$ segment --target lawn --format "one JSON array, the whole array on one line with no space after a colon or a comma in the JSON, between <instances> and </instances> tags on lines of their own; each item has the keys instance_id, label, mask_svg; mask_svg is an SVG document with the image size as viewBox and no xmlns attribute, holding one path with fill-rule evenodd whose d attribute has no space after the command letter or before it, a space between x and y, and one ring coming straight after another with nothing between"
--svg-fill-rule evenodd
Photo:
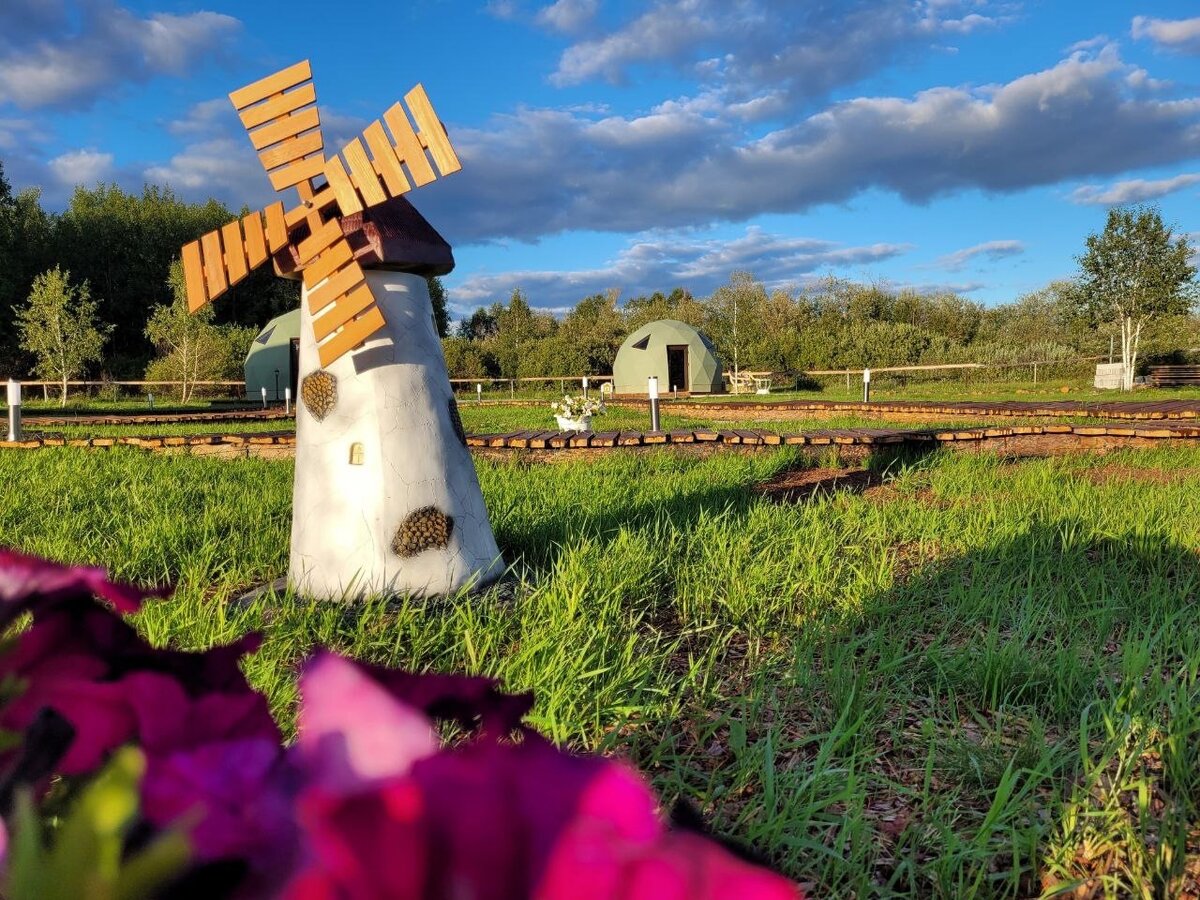
<instances>
[{"instance_id":1,"label":"lawn","mask_svg":"<svg viewBox=\"0 0 1200 900\"><path fill-rule=\"evenodd\" d=\"M878 487L782 505L749 489L800 460L785 450L746 457L611 454L599 461L545 466L480 461L477 468L512 578L480 595L437 602L370 603L357 609L278 596L242 607L232 598L285 572L292 468L288 462L59 450L0 453L0 476L11 492L0 508L0 542L55 558L103 563L124 579L177 584L176 595L139 616L139 626L153 641L196 649L264 628L267 642L247 670L286 722L295 698L292 666L318 642L394 666L490 674L538 695L532 723L564 743L630 757L652 776L667 800L688 797L718 830L748 843L821 896L1027 896L1090 877L1097 894L1178 896L1195 885L1200 821L1200 495L1194 490L1200 451L1182 449L1009 463L984 455L936 455L890 469Z\"/></svg>"},{"instance_id":2,"label":"lawn","mask_svg":"<svg viewBox=\"0 0 1200 900\"><path fill-rule=\"evenodd\" d=\"M1139 387L1130 393L1094 388L1091 376L1084 378L1074 376L1040 381L1035 385L1030 379L1004 382L974 380L958 375L940 378L903 379L883 373L875 373L871 386L871 401L878 402L893 400L916 401L1044 401L1113 402L1200 399L1200 387L1172 388ZM846 402L862 401L861 376L851 376L849 389L843 377L822 378L824 386L821 390L772 390L769 395L725 395L691 398L703 402L756 402L775 400L820 400Z\"/></svg>"}]
</instances>

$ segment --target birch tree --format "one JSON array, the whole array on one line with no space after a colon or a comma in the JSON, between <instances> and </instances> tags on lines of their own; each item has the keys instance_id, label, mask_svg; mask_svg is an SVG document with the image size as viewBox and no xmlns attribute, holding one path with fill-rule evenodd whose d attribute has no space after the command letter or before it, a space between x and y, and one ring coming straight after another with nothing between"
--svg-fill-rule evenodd
<instances>
[{"instance_id":1,"label":"birch tree","mask_svg":"<svg viewBox=\"0 0 1200 900\"><path fill-rule=\"evenodd\" d=\"M214 310L210 303L192 315L187 305L182 266L176 259L169 267L169 282L174 300L170 303L155 306L145 328L145 334L162 355L147 367L147 379L164 380L179 382L180 402L189 402L198 382L240 376L241 363L256 330L213 324Z\"/></svg>"},{"instance_id":2,"label":"birch tree","mask_svg":"<svg viewBox=\"0 0 1200 900\"><path fill-rule=\"evenodd\" d=\"M91 297L87 280L75 287L71 284L70 273L57 266L35 277L26 305L17 311L17 321L24 349L36 356L36 372L43 379L61 384L61 404L65 407L69 380L82 374L88 363L98 361L112 326L98 323L96 315L97 304Z\"/></svg>"},{"instance_id":3,"label":"birch tree","mask_svg":"<svg viewBox=\"0 0 1200 900\"><path fill-rule=\"evenodd\" d=\"M1110 323L1119 327L1124 390L1132 389L1140 339L1147 323L1160 316L1187 314L1196 299L1196 269L1190 262L1193 251L1185 235L1176 236L1170 227L1165 226L1156 207L1110 209L1104 232L1087 237L1086 252L1077 259L1081 269L1078 298L1084 311L1095 323Z\"/></svg>"}]
</instances>

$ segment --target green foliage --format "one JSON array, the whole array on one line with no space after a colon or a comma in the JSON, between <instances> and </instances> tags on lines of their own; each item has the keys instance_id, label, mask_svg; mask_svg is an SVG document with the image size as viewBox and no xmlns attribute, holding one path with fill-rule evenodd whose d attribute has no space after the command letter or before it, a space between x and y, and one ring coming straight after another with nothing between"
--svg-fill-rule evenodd
<instances>
[{"instance_id":1,"label":"green foliage","mask_svg":"<svg viewBox=\"0 0 1200 900\"><path fill-rule=\"evenodd\" d=\"M193 314L188 307L181 262L173 261L169 268L169 284L174 298L171 303L155 306L145 330L146 336L159 351L161 357L151 362L146 371L146 380L180 382L180 403L191 399L196 382L241 379L244 361L256 329L215 325L212 305L206 305Z\"/></svg>"},{"instance_id":2,"label":"green foliage","mask_svg":"<svg viewBox=\"0 0 1200 900\"><path fill-rule=\"evenodd\" d=\"M463 337L443 337L442 342L443 352L450 378L484 378L489 376L484 354L475 343Z\"/></svg>"},{"instance_id":3,"label":"green foliage","mask_svg":"<svg viewBox=\"0 0 1200 900\"><path fill-rule=\"evenodd\" d=\"M15 327L16 310L26 301L34 276L53 266L52 219L41 209L39 188L28 188L13 196L0 164L0 375L21 376L29 370L35 361L19 347L19 330Z\"/></svg>"},{"instance_id":4,"label":"green foliage","mask_svg":"<svg viewBox=\"0 0 1200 900\"><path fill-rule=\"evenodd\" d=\"M124 854L125 843L135 825L138 808L138 787L146 765L141 751L128 746L116 752L106 767L73 798L67 811L50 834L49 845L28 791L18 794L14 836L9 854L3 895L10 900L74 900L85 897L97 900L129 900L153 896L166 882L183 871L190 853L185 837L170 831L129 856Z\"/></svg>"},{"instance_id":5,"label":"green foliage","mask_svg":"<svg viewBox=\"0 0 1200 900\"><path fill-rule=\"evenodd\" d=\"M1164 223L1156 207L1141 208L1116 208L1109 210L1104 232L1087 237L1085 253L1078 258L1080 269L1078 302L1093 321L1104 323L1130 319L1141 321L1164 315L1181 315L1190 312L1197 296L1196 269L1190 263L1192 249L1185 234L1177 236Z\"/></svg>"},{"instance_id":6,"label":"green foliage","mask_svg":"<svg viewBox=\"0 0 1200 900\"><path fill-rule=\"evenodd\" d=\"M564 317L555 337L562 347L558 355L558 372L546 374L576 374L610 372L617 352L627 333L626 322L617 305L618 292L612 291L606 294L597 294L583 299Z\"/></svg>"},{"instance_id":7,"label":"green foliage","mask_svg":"<svg viewBox=\"0 0 1200 900\"><path fill-rule=\"evenodd\" d=\"M178 256L182 245L233 219L236 215L217 201L195 204L179 200L170 190L149 185L138 196L113 185L99 185L93 188L77 188L63 214L48 214L41 206L38 190L29 188L15 197L0 187L0 326L6 325L29 292L35 275L57 265L89 284L101 319L114 327L105 368L119 378L138 378L153 352L144 330L152 308L172 301L166 277L169 263ZM268 265L251 274L215 304L214 322L258 328L272 317L297 306L299 294L297 282L277 278ZM32 362L16 353L10 328L0 335L0 359L10 367L9 374L24 375Z\"/></svg>"},{"instance_id":8,"label":"green foliage","mask_svg":"<svg viewBox=\"0 0 1200 900\"><path fill-rule=\"evenodd\" d=\"M1086 252L1077 259L1081 269L1076 297L1080 312L1095 323L1116 323L1120 330L1122 361L1125 367L1125 389L1131 388L1143 329L1148 323L1165 316L1180 316L1190 313L1200 288L1195 279L1196 269L1190 262L1193 251L1185 235L1175 237L1171 228L1165 226L1156 207L1110 209L1104 232L1087 237Z\"/></svg>"},{"instance_id":9,"label":"green foliage","mask_svg":"<svg viewBox=\"0 0 1200 900\"><path fill-rule=\"evenodd\" d=\"M445 288L440 278L435 276L427 278L427 282L433 311L435 326L439 337L444 338L449 334L449 318Z\"/></svg>"},{"instance_id":10,"label":"green foliage","mask_svg":"<svg viewBox=\"0 0 1200 900\"><path fill-rule=\"evenodd\" d=\"M17 311L17 321L25 349L35 356L37 371L41 378L61 383L62 405L66 404L67 382L81 374L88 363L98 361L112 326L97 324L97 304L91 297L87 280L78 286L71 285L70 274L57 266L35 278L26 306Z\"/></svg>"},{"instance_id":11,"label":"green foliage","mask_svg":"<svg viewBox=\"0 0 1200 900\"><path fill-rule=\"evenodd\" d=\"M514 289L507 306L496 304L491 310L495 323L495 331L484 344L495 360L500 377L521 377L522 362L535 348L538 342L552 335L557 328L557 321L548 313L533 311L521 289ZM525 363L527 372L529 363Z\"/></svg>"}]
</instances>

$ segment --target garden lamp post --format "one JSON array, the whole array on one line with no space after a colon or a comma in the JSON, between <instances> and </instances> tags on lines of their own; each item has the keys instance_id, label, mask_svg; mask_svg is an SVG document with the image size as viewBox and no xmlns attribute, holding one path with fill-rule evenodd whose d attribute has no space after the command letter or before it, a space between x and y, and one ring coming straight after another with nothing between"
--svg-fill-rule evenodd
<instances>
[{"instance_id":1,"label":"garden lamp post","mask_svg":"<svg viewBox=\"0 0 1200 900\"><path fill-rule=\"evenodd\" d=\"M648 379L648 390L651 418L651 431L656 432L660 430L660 403L658 383L658 378L651 375Z\"/></svg>"},{"instance_id":2,"label":"garden lamp post","mask_svg":"<svg viewBox=\"0 0 1200 900\"><path fill-rule=\"evenodd\" d=\"M280 373L278 368L274 368L274 373L275 383L274 400L277 402L279 399L279 375Z\"/></svg>"},{"instance_id":3,"label":"garden lamp post","mask_svg":"<svg viewBox=\"0 0 1200 900\"><path fill-rule=\"evenodd\" d=\"M19 441L22 437L21 412L21 383L14 379L9 379L7 385L8 423L8 441Z\"/></svg>"},{"instance_id":4,"label":"garden lamp post","mask_svg":"<svg viewBox=\"0 0 1200 900\"><path fill-rule=\"evenodd\" d=\"M870 402L870 393L871 373L869 368L865 368L863 371L863 402L866 403Z\"/></svg>"}]
</instances>

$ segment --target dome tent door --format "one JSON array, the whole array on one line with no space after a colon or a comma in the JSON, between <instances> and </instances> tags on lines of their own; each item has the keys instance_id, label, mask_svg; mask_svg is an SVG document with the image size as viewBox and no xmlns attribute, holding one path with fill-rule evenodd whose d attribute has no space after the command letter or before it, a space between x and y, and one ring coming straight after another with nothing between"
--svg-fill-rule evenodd
<instances>
[{"instance_id":1,"label":"dome tent door","mask_svg":"<svg viewBox=\"0 0 1200 900\"><path fill-rule=\"evenodd\" d=\"M688 376L688 345L666 345L668 380L669 389L673 391L679 390L690 391L690 380Z\"/></svg>"}]
</instances>

